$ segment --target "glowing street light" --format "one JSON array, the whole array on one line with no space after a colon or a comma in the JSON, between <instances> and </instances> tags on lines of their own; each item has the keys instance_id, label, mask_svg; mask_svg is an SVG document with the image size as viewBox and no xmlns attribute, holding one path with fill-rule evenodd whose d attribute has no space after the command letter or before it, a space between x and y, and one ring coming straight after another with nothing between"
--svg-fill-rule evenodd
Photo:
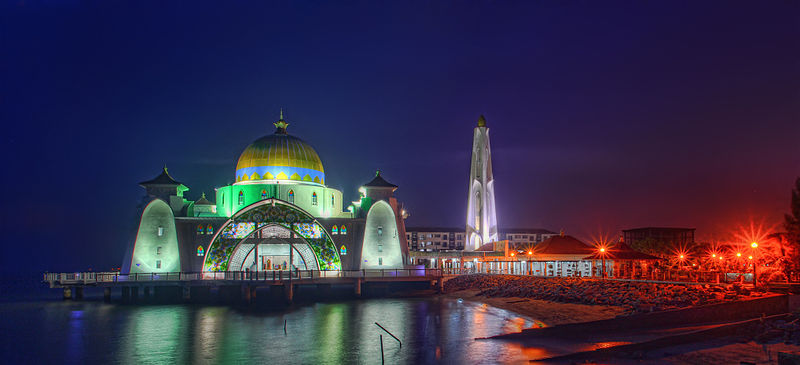
<instances>
[{"instance_id":1,"label":"glowing street light","mask_svg":"<svg viewBox=\"0 0 800 365\"><path fill-rule=\"evenodd\" d=\"M737 252L736 255L737 257L741 257L741 253L739 252Z\"/></svg>"},{"instance_id":2,"label":"glowing street light","mask_svg":"<svg viewBox=\"0 0 800 365\"><path fill-rule=\"evenodd\" d=\"M749 261L750 260L754 259L753 258L752 254L751 256L748 256Z\"/></svg>"}]
</instances>

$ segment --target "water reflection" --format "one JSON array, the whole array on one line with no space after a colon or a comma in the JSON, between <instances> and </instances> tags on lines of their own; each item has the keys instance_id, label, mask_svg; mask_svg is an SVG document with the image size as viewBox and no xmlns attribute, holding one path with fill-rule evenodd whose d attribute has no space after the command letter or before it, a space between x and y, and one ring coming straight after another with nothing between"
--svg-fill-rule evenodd
<instances>
[{"instance_id":1,"label":"water reflection","mask_svg":"<svg viewBox=\"0 0 800 365\"><path fill-rule=\"evenodd\" d=\"M328 364L353 363L379 363L381 358L379 336L383 334L385 363L397 364L440 363L488 364L521 362L546 355L545 350L524 348L515 344L496 340L474 341L475 337L485 337L531 327L535 323L531 320L501 309L466 301L434 298L430 299L385 299L315 304L277 312L242 311L226 307L160 306L121 306L86 303L78 309L60 304L51 306L45 315L30 313L64 340L55 344L32 334L42 342L33 345L45 352L40 359L60 358L71 363L92 363L153 364L170 363L225 364L281 362ZM375 325L376 321L402 340L402 346ZM284 333L284 319L287 325Z\"/></svg>"}]
</instances>

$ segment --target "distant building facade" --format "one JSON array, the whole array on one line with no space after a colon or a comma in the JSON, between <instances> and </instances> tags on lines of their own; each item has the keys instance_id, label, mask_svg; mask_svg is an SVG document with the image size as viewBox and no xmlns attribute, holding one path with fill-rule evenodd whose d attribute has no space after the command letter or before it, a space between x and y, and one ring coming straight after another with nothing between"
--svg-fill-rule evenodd
<instances>
[{"instance_id":1,"label":"distant building facade","mask_svg":"<svg viewBox=\"0 0 800 365\"><path fill-rule=\"evenodd\" d=\"M406 239L408 243L410 251L427 252L452 251L459 251L464 250L467 243L466 238L466 233L464 229L443 227L406 227ZM533 228L535 229L501 229L498 235L499 241L508 240L511 249L528 249L549 238L557 235L557 233L544 229Z\"/></svg>"},{"instance_id":2,"label":"distant building facade","mask_svg":"<svg viewBox=\"0 0 800 365\"><path fill-rule=\"evenodd\" d=\"M628 244L633 244L638 241L643 240L650 239L662 242L669 243L674 246L681 247L687 247L695 242L695 228L662 227L645 227L623 230L623 240Z\"/></svg>"}]
</instances>

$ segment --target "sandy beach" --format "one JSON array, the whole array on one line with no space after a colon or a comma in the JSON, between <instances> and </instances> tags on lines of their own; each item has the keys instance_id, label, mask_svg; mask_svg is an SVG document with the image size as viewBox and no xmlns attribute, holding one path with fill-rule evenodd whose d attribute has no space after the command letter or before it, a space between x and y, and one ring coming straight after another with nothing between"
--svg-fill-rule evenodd
<instances>
[{"instance_id":1,"label":"sandy beach","mask_svg":"<svg viewBox=\"0 0 800 365\"><path fill-rule=\"evenodd\" d=\"M518 313L542 323L547 326L607 319L626 313L623 307L600 305L590 305L570 303L564 303L516 297L495 297L477 296L481 289L466 289L442 294L442 296L455 299L459 298L472 301L479 302Z\"/></svg>"}]
</instances>

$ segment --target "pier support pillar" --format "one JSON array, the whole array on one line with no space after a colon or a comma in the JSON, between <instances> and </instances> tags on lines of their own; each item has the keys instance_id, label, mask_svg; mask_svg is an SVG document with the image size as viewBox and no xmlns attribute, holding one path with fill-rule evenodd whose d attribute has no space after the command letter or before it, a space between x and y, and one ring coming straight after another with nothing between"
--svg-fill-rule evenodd
<instances>
[{"instance_id":1,"label":"pier support pillar","mask_svg":"<svg viewBox=\"0 0 800 365\"><path fill-rule=\"evenodd\" d=\"M143 289L143 294L144 300L145 302L149 301L151 294L151 288L147 286L146 285Z\"/></svg>"},{"instance_id":2,"label":"pier support pillar","mask_svg":"<svg viewBox=\"0 0 800 365\"><path fill-rule=\"evenodd\" d=\"M255 286L251 286L249 287L250 293L251 302L255 303L256 302L257 294L257 287Z\"/></svg>"},{"instance_id":3,"label":"pier support pillar","mask_svg":"<svg viewBox=\"0 0 800 365\"><path fill-rule=\"evenodd\" d=\"M138 301L138 296L139 288L135 286L134 286L130 288L131 293L130 296L130 301L134 303Z\"/></svg>"},{"instance_id":4,"label":"pier support pillar","mask_svg":"<svg viewBox=\"0 0 800 365\"><path fill-rule=\"evenodd\" d=\"M182 298L184 302L188 302L191 301L191 287L189 286L183 286L182 289Z\"/></svg>"},{"instance_id":5,"label":"pier support pillar","mask_svg":"<svg viewBox=\"0 0 800 365\"><path fill-rule=\"evenodd\" d=\"M444 293L444 282L443 278L440 278L437 280L438 286L437 288L439 293Z\"/></svg>"},{"instance_id":6,"label":"pier support pillar","mask_svg":"<svg viewBox=\"0 0 800 365\"><path fill-rule=\"evenodd\" d=\"M72 299L72 289L69 287L64 287L63 290L63 298L64 300L68 300Z\"/></svg>"},{"instance_id":7,"label":"pier support pillar","mask_svg":"<svg viewBox=\"0 0 800 365\"><path fill-rule=\"evenodd\" d=\"M284 292L287 303L291 303L293 300L294 284L292 284L287 282L284 286Z\"/></svg>"},{"instance_id":8,"label":"pier support pillar","mask_svg":"<svg viewBox=\"0 0 800 365\"><path fill-rule=\"evenodd\" d=\"M251 304L251 292L250 287L246 285L242 285L241 289L243 302L246 306Z\"/></svg>"},{"instance_id":9,"label":"pier support pillar","mask_svg":"<svg viewBox=\"0 0 800 365\"><path fill-rule=\"evenodd\" d=\"M123 287L122 288L122 301L125 303L131 302L130 301L131 287L125 286Z\"/></svg>"},{"instance_id":10,"label":"pier support pillar","mask_svg":"<svg viewBox=\"0 0 800 365\"><path fill-rule=\"evenodd\" d=\"M104 302L109 303L111 302L111 287L105 287L104 290Z\"/></svg>"},{"instance_id":11,"label":"pier support pillar","mask_svg":"<svg viewBox=\"0 0 800 365\"><path fill-rule=\"evenodd\" d=\"M83 294L84 288L80 286L76 286L75 288L74 286L74 292L73 299L78 300L82 300L83 298Z\"/></svg>"},{"instance_id":12,"label":"pier support pillar","mask_svg":"<svg viewBox=\"0 0 800 365\"><path fill-rule=\"evenodd\" d=\"M357 297L361 297L362 295L362 279L358 278L359 279L356 279L354 287L355 294Z\"/></svg>"}]
</instances>

